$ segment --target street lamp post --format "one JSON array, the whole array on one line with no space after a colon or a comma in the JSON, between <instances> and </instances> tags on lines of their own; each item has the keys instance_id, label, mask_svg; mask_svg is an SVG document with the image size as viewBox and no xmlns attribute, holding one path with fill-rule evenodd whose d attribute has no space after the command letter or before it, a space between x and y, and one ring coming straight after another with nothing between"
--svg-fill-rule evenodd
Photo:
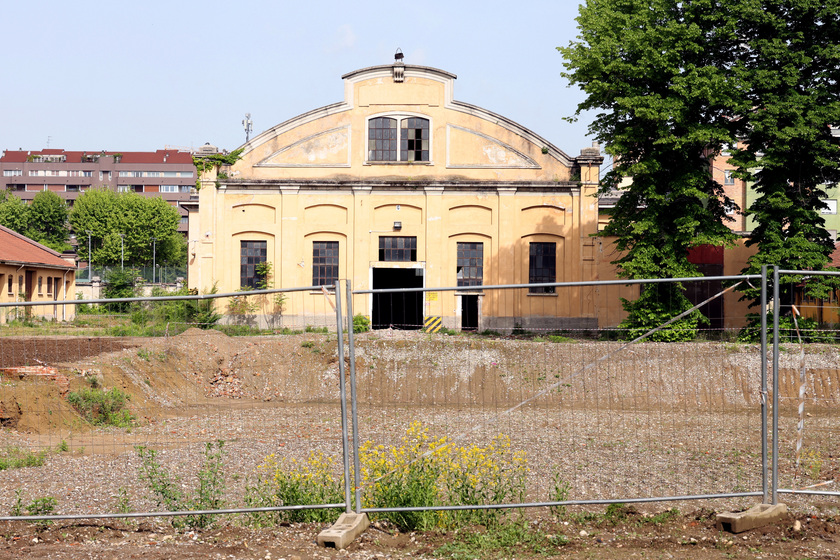
<instances>
[{"instance_id":1,"label":"street lamp post","mask_svg":"<svg viewBox=\"0 0 840 560\"><path fill-rule=\"evenodd\" d=\"M121 237L121 271L124 270L124 238L125 234L123 233L119 233L121 234L117 234Z\"/></svg>"},{"instance_id":2,"label":"street lamp post","mask_svg":"<svg viewBox=\"0 0 840 560\"><path fill-rule=\"evenodd\" d=\"M155 281L155 277L156 249L156 238L152 238L153 246L153 270L152 268L153 276L152 282L154 285Z\"/></svg>"},{"instance_id":3,"label":"street lamp post","mask_svg":"<svg viewBox=\"0 0 840 560\"><path fill-rule=\"evenodd\" d=\"M88 263L89 273L88 282L92 282L92 265L91 242L91 236L92 232L90 230L86 230L88 237Z\"/></svg>"}]
</instances>

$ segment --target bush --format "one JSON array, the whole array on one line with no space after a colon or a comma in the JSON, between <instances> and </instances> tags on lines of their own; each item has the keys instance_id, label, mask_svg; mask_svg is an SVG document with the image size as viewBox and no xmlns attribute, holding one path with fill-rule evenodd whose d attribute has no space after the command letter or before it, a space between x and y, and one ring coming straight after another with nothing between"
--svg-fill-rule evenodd
<instances>
[{"instance_id":1,"label":"bush","mask_svg":"<svg viewBox=\"0 0 840 560\"><path fill-rule=\"evenodd\" d=\"M835 342L835 332L828 330L820 329L819 323L813 319L800 317L797 320L802 341L809 343L830 343ZM738 337L739 342L755 343L760 341L761 328L760 315L756 313L747 314L748 325L739 332ZM779 342L799 342L793 315L784 315L779 318ZM768 329L767 336L768 343L771 343L773 334L773 313L767 313L767 325Z\"/></svg>"},{"instance_id":2,"label":"bush","mask_svg":"<svg viewBox=\"0 0 840 560\"><path fill-rule=\"evenodd\" d=\"M89 422L95 425L100 425L122 427L130 427L134 421L134 417L125 407L130 397L117 388L107 391L90 388L72 392L67 397L67 401Z\"/></svg>"},{"instance_id":3,"label":"bush","mask_svg":"<svg viewBox=\"0 0 840 560\"><path fill-rule=\"evenodd\" d=\"M353 317L353 333L360 333L367 332L371 330L371 320L366 316L358 314Z\"/></svg>"},{"instance_id":4,"label":"bush","mask_svg":"<svg viewBox=\"0 0 840 560\"><path fill-rule=\"evenodd\" d=\"M137 291L134 282L139 273L136 269L125 269L121 270L113 269L108 272L105 278L105 285L103 289L103 296L108 299L129 298L137 297ZM126 302L106 304L106 308L112 312L127 313L133 304Z\"/></svg>"},{"instance_id":5,"label":"bush","mask_svg":"<svg viewBox=\"0 0 840 560\"><path fill-rule=\"evenodd\" d=\"M501 503L523 499L525 490L526 460L524 453L511 450L509 438L500 434L485 447L457 447L446 436L436 439L428 436L428 429L416 422L410 425L400 447L387 449L367 442L360 449L365 507L415 507L445 505L481 505ZM423 530L469 523L496 525L508 510L466 510L388 512L377 515L394 523L403 530Z\"/></svg>"},{"instance_id":6,"label":"bush","mask_svg":"<svg viewBox=\"0 0 840 560\"><path fill-rule=\"evenodd\" d=\"M334 461L320 453L312 452L306 462L300 464L295 460L278 460L274 454L267 457L263 463L258 466L255 484L247 488L245 501L248 507L276 507L288 505L309 505L344 502L343 485L343 477L334 476L335 468ZM326 509L302 509L300 510L282 510L267 512L256 512L249 514L254 525L263 526L287 522L332 522L340 510Z\"/></svg>"}]
</instances>

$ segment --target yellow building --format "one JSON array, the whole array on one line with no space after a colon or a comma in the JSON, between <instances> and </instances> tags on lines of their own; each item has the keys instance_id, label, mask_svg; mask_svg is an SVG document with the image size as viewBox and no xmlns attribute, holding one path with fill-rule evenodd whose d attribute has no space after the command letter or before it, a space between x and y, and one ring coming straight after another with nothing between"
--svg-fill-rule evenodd
<instances>
[{"instance_id":1,"label":"yellow building","mask_svg":"<svg viewBox=\"0 0 840 560\"><path fill-rule=\"evenodd\" d=\"M579 156L571 157L534 132L498 114L453 99L455 75L439 69L403 64L400 54L394 64L366 68L344 75L344 101L305 113L269 129L245 144L239 162L202 177L197 219L190 219L189 285L205 292L215 284L221 293L257 284L255 264L266 259L273 265L274 286L286 288L333 284L338 279L351 279L354 289L468 286L594 280L597 276L597 201L595 195L602 158L598 147L584 148ZM371 317L375 326L418 327L427 315L439 316L449 328L509 329L517 322L525 328L590 328L597 325L595 302L578 290L557 293L551 288L534 288L503 297L488 290L459 294L452 292L394 297L359 294L353 299L354 311ZM289 303L283 314L293 320L301 304ZM320 292L313 291L311 298L324 298Z\"/></svg>"},{"instance_id":2,"label":"yellow building","mask_svg":"<svg viewBox=\"0 0 840 560\"><path fill-rule=\"evenodd\" d=\"M0 303L9 304L16 302L45 302L74 299L75 275L76 267L72 257L67 261L58 253L8 228L0 226ZM4 306L0 307L0 324L4 324L12 320L35 317L51 320L69 321L75 317L75 305Z\"/></svg>"}]
</instances>

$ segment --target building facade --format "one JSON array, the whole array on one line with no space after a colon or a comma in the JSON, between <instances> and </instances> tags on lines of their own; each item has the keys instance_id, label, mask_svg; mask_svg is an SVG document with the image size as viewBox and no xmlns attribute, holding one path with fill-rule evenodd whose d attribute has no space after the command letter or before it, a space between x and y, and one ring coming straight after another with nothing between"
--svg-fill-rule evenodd
<instances>
[{"instance_id":1,"label":"building facade","mask_svg":"<svg viewBox=\"0 0 840 560\"><path fill-rule=\"evenodd\" d=\"M340 279L351 279L354 289L464 287L473 290L387 298L359 293L353 302L355 312L370 316L375 327L418 328L428 316L440 316L445 327L509 329L519 320L525 328L571 328L598 324L594 301L560 295L550 288L521 289L514 298L479 290L482 285L592 280L596 278L597 184L602 157L598 147L584 148L579 156L571 157L534 132L500 115L453 99L454 74L434 68L406 65L399 59L392 65L370 67L344 75L344 100L296 117L258 135L243 146L241 159L218 175L211 173L202 178L196 217L190 219L189 280L191 287L207 292L214 284L221 293L258 284L257 263L271 262L276 288L330 285ZM283 315L293 317L302 310L292 307ZM322 292L313 290L311 298L323 298Z\"/></svg>"},{"instance_id":2,"label":"building facade","mask_svg":"<svg viewBox=\"0 0 840 560\"><path fill-rule=\"evenodd\" d=\"M195 191L196 171L190 152L175 150L158 150L154 152L84 152L49 149L40 151L6 150L0 158L0 189L8 189L27 203L33 199L38 192L48 190L57 193L71 206L81 193L92 187L105 187L118 192L135 192L143 196L160 197L178 208L182 220L178 230L186 235L188 228L188 212L180 205L190 200L190 194Z\"/></svg>"},{"instance_id":3,"label":"building facade","mask_svg":"<svg viewBox=\"0 0 840 560\"><path fill-rule=\"evenodd\" d=\"M61 301L74 299L75 290L75 264L66 260L58 253L26 237L0 225L0 303L7 303L27 301ZM73 319L75 315L75 305L55 305L28 307L0 307L0 325L13 319L33 316L64 321Z\"/></svg>"}]
</instances>

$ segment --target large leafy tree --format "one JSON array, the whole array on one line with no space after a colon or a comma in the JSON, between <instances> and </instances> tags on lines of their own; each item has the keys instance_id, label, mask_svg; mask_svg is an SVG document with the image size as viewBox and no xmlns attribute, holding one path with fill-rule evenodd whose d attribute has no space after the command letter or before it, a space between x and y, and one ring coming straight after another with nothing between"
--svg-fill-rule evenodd
<instances>
[{"instance_id":1,"label":"large leafy tree","mask_svg":"<svg viewBox=\"0 0 840 560\"><path fill-rule=\"evenodd\" d=\"M25 235L59 252L72 249L67 241L69 236L67 203L56 193L49 191L42 191L37 194L29 206L28 219L29 223L25 231Z\"/></svg>"},{"instance_id":2,"label":"large leafy tree","mask_svg":"<svg viewBox=\"0 0 840 560\"><path fill-rule=\"evenodd\" d=\"M620 256L615 262L622 278L698 277L699 272L688 260L688 249L701 244L723 245L732 242L734 235L725 224L727 200L720 185L712 179L708 162L732 139L730 109L739 92L731 73L731 59L739 42L734 23L715 0L682 1L672 0L590 0L579 9L579 37L567 47L559 48L566 60L566 77L588 94L576 112L598 110L589 130L615 160L600 184L604 193L631 179L618 202L603 235L616 236ZM690 307L680 285L645 286L638 301L624 303L630 315L624 326L641 329L654 326ZM693 336L699 314L693 314L676 329L659 335L670 339Z\"/></svg>"},{"instance_id":3,"label":"large leafy tree","mask_svg":"<svg viewBox=\"0 0 840 560\"><path fill-rule=\"evenodd\" d=\"M151 264L155 251L155 260L160 264L182 265L186 257L185 242L177 230L180 219L178 211L161 198L153 197L143 197L135 193L115 193L107 189L90 189L77 199L70 214L70 221L79 241L78 252L81 259L88 259L87 235L90 231L92 251L92 262L101 265L119 264L124 257L125 264Z\"/></svg>"},{"instance_id":4,"label":"large leafy tree","mask_svg":"<svg viewBox=\"0 0 840 560\"><path fill-rule=\"evenodd\" d=\"M743 0L736 3L739 37L743 38L735 70L744 86L738 120L734 120L745 147L734 154L731 161L739 166L741 176L753 181L758 197L748 210L757 225L746 245L757 245L758 252L749 259L748 273L757 273L764 263L792 270L818 270L826 267L835 246L820 214L826 194L822 186L840 181L840 149L837 138L832 138L831 127L840 123L840 0ZM815 276L807 285L812 295L823 298L834 282ZM785 277L780 287L785 302L800 277Z\"/></svg>"},{"instance_id":5,"label":"large leafy tree","mask_svg":"<svg viewBox=\"0 0 840 560\"><path fill-rule=\"evenodd\" d=\"M28 224L29 208L20 198L6 191L0 191L0 224L16 232L23 234Z\"/></svg>"},{"instance_id":6,"label":"large leafy tree","mask_svg":"<svg viewBox=\"0 0 840 560\"><path fill-rule=\"evenodd\" d=\"M68 212L66 202L56 194L50 191L42 191L37 194L29 206L18 197L11 193L4 192L0 200L0 224L26 236L50 248L59 252L71 249L67 241L69 236L68 221Z\"/></svg>"}]
</instances>

